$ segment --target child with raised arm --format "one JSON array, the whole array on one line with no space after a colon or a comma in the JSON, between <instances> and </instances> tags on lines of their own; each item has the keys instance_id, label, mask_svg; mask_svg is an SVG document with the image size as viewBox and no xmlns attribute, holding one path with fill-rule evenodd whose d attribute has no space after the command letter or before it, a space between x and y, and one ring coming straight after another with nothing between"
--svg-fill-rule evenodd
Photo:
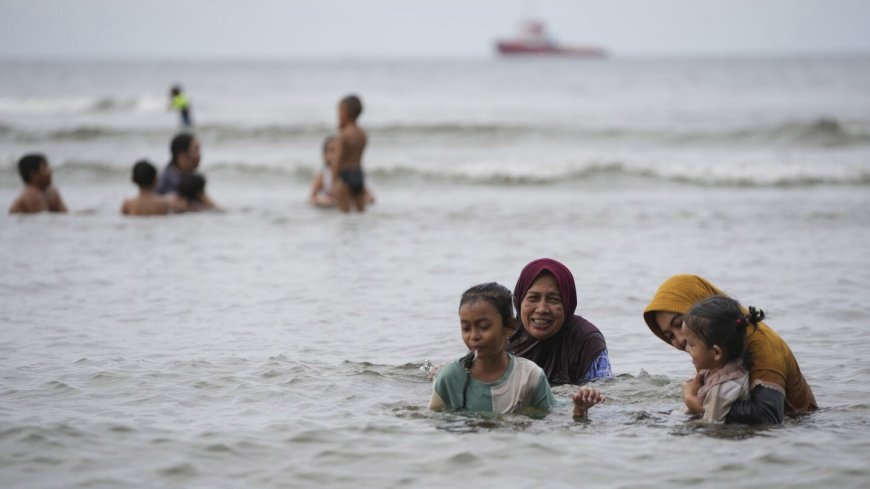
<instances>
[{"instance_id":1,"label":"child with raised arm","mask_svg":"<svg viewBox=\"0 0 870 489\"><path fill-rule=\"evenodd\" d=\"M698 372L695 377L682 385L683 396L687 407L693 413L702 414L702 421L712 423L724 423L734 402L749 400L750 386L748 368L749 360L745 354L745 343L747 328L751 325L755 328L764 318L764 312L750 306L748 314L744 314L739 303L733 299L723 296L712 296L695 304L684 318L683 329L686 339L686 350L690 355Z\"/></svg>"},{"instance_id":2,"label":"child with raised arm","mask_svg":"<svg viewBox=\"0 0 870 489\"><path fill-rule=\"evenodd\" d=\"M362 166L362 156L367 143L367 135L357 124L357 120L363 109L361 101L356 95L349 95L341 100L338 107L339 129L337 137L337 152L336 159L337 163L333 168L333 181L336 185L337 202L339 209L349 213L352 202L358 211L364 212L366 203L366 191Z\"/></svg>"},{"instance_id":3,"label":"child with raised arm","mask_svg":"<svg viewBox=\"0 0 870 489\"><path fill-rule=\"evenodd\" d=\"M139 188L139 195L133 198L127 199L123 202L121 209L121 213L125 215L143 216L156 215L164 215L170 212L170 201L166 198L159 195L155 191L157 183L157 170L148 160L140 160L133 166L132 173L132 180Z\"/></svg>"},{"instance_id":4,"label":"child with raised arm","mask_svg":"<svg viewBox=\"0 0 870 489\"><path fill-rule=\"evenodd\" d=\"M52 184L52 173L47 158L41 154L27 154L18 161L18 169L25 186L22 192L12 205L10 209L10 214L21 213L28 213L53 212L66 213L67 209L58 192Z\"/></svg>"},{"instance_id":5,"label":"child with raised arm","mask_svg":"<svg viewBox=\"0 0 870 489\"><path fill-rule=\"evenodd\" d=\"M440 368L435 378L430 406L431 410L468 411L503 414L520 412L549 411L555 403L550 387L543 370L532 361L507 353L507 341L516 330L517 324L514 317L511 291L495 282L470 287L461 297L459 312L462 339L469 350L467 355ZM585 416L587 409L603 399L598 392L591 389L580 389L573 397L575 405L575 417Z\"/></svg>"}]
</instances>

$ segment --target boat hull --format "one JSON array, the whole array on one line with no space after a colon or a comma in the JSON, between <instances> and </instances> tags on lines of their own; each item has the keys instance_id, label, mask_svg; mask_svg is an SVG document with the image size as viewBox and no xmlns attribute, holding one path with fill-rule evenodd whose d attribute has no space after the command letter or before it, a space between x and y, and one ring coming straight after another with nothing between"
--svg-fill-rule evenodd
<instances>
[{"instance_id":1,"label":"boat hull","mask_svg":"<svg viewBox=\"0 0 870 489\"><path fill-rule=\"evenodd\" d=\"M605 50L596 46L557 46L545 44L532 44L515 41L500 41L496 43L496 48L499 54L506 56L552 56L602 58L608 56Z\"/></svg>"}]
</instances>

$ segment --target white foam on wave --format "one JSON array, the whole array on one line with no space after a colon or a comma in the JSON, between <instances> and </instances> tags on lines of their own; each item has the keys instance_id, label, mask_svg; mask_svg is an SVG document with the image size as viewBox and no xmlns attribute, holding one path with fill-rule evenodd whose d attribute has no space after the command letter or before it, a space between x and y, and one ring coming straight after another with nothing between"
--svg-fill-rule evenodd
<instances>
[{"instance_id":1,"label":"white foam on wave","mask_svg":"<svg viewBox=\"0 0 870 489\"><path fill-rule=\"evenodd\" d=\"M0 113L16 115L68 115L107 112L121 112L154 113L166 110L167 105L166 98L151 94L137 96L79 96L75 95L63 96L35 97L0 97Z\"/></svg>"}]
</instances>

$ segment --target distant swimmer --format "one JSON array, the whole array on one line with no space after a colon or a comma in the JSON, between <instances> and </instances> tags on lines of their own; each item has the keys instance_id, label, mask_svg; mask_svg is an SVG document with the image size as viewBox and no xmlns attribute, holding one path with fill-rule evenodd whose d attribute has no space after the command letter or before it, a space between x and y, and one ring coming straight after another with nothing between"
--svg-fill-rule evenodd
<instances>
[{"instance_id":1,"label":"distant swimmer","mask_svg":"<svg viewBox=\"0 0 870 489\"><path fill-rule=\"evenodd\" d=\"M173 85L170 90L170 108L179 111L180 119L180 125L183 130L191 129L193 126L190 103L187 97L184 93L180 85Z\"/></svg>"},{"instance_id":2,"label":"distant swimmer","mask_svg":"<svg viewBox=\"0 0 870 489\"><path fill-rule=\"evenodd\" d=\"M22 192L12 205L10 209L10 214L23 213L58 212L65 213L67 209L59 193L52 184L52 173L47 158L41 154L27 154L18 161L18 169L25 186Z\"/></svg>"},{"instance_id":3,"label":"distant swimmer","mask_svg":"<svg viewBox=\"0 0 870 489\"><path fill-rule=\"evenodd\" d=\"M219 210L215 204L209 199L205 191L206 180L202 175L194 174L182 176L178 187L175 199L172 205L174 212L197 212L215 210Z\"/></svg>"},{"instance_id":4,"label":"distant swimmer","mask_svg":"<svg viewBox=\"0 0 870 489\"><path fill-rule=\"evenodd\" d=\"M309 202L316 207L327 208L335 207L337 202L334 194L333 175L333 167L336 163L335 156L337 153L337 142L335 136L328 136L322 146L322 152L323 166L316 174L313 180L309 197Z\"/></svg>"},{"instance_id":5,"label":"distant swimmer","mask_svg":"<svg viewBox=\"0 0 870 489\"><path fill-rule=\"evenodd\" d=\"M165 215L171 211L169 199L156 193L157 178L157 170L148 160L140 160L133 166L132 173L132 180L139 188L139 195L133 198L127 199L123 202L121 209L121 214L136 216Z\"/></svg>"},{"instance_id":6,"label":"distant swimmer","mask_svg":"<svg viewBox=\"0 0 870 489\"><path fill-rule=\"evenodd\" d=\"M322 148L323 167L316 173L312 183L309 198L309 202L314 206L322 208L331 208L336 207L337 202L333 177L333 168L337 165L338 143L335 135L329 135L323 143ZM365 200L368 205L374 202L374 197L367 188L365 191Z\"/></svg>"},{"instance_id":7,"label":"distant swimmer","mask_svg":"<svg viewBox=\"0 0 870 489\"><path fill-rule=\"evenodd\" d=\"M338 107L339 132L336 138L338 142L336 159L338 163L333 169L333 179L336 185L337 202L339 209L345 212L350 212L351 201L359 212L364 212L366 204L366 190L362 165L362 158L367 142L367 134L355 123L363 110L361 101L356 95L348 95L341 100Z\"/></svg>"}]
</instances>

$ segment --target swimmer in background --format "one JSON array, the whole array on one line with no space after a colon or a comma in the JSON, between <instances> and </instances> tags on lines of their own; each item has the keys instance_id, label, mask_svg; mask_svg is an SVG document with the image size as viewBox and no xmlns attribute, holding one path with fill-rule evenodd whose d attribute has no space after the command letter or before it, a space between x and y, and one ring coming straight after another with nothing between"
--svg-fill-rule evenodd
<instances>
[{"instance_id":1,"label":"swimmer in background","mask_svg":"<svg viewBox=\"0 0 870 489\"><path fill-rule=\"evenodd\" d=\"M337 206L337 201L334 193L333 176L333 167L336 163L335 156L337 153L337 142L334 135L330 135L324 141L322 147L323 167L316 174L312 183L309 201L313 206L324 208L330 208Z\"/></svg>"},{"instance_id":2,"label":"swimmer in background","mask_svg":"<svg viewBox=\"0 0 870 489\"><path fill-rule=\"evenodd\" d=\"M325 140L322 147L323 153L323 166L321 170L317 172L312 183L309 201L313 206L323 208L331 208L337 206L337 200L333 180L333 168L337 165L338 143L334 135L330 135ZM368 205L374 203L374 197L367 188L365 191L365 200Z\"/></svg>"},{"instance_id":3,"label":"swimmer in background","mask_svg":"<svg viewBox=\"0 0 870 489\"><path fill-rule=\"evenodd\" d=\"M219 210L215 204L207 197L205 190L206 180L202 175L196 174L189 174L182 177L179 183L176 195L172 203L172 210L179 213L188 212L217 211Z\"/></svg>"},{"instance_id":4,"label":"swimmer in background","mask_svg":"<svg viewBox=\"0 0 870 489\"><path fill-rule=\"evenodd\" d=\"M65 213L67 209L58 192L52 184L52 173L47 158L41 154L27 154L18 161L18 169L25 186L22 192L12 205L9 214L50 212Z\"/></svg>"},{"instance_id":5,"label":"swimmer in background","mask_svg":"<svg viewBox=\"0 0 870 489\"><path fill-rule=\"evenodd\" d=\"M350 212L351 201L359 212L364 212L366 203L366 195L364 177L362 169L362 158L367 142L367 134L355 123L363 110L361 100L356 95L350 95L343 98L338 106L339 131L336 138L338 142L336 159L337 163L333 168L333 180L335 184L338 208L343 212Z\"/></svg>"},{"instance_id":6,"label":"swimmer in background","mask_svg":"<svg viewBox=\"0 0 870 489\"><path fill-rule=\"evenodd\" d=\"M127 199L123 202L121 209L121 213L125 215L141 216L158 215L163 215L168 214L171 210L169 199L161 196L156 193L157 180L157 169L147 160L140 160L133 166L132 173L132 180L139 188L139 195L133 198Z\"/></svg>"},{"instance_id":7,"label":"swimmer in background","mask_svg":"<svg viewBox=\"0 0 870 489\"><path fill-rule=\"evenodd\" d=\"M186 175L196 174L202 157L201 145L197 137L190 133L179 133L172 140L170 144L171 159L159 177L156 192L161 195L173 193L177 193L178 187L182 178ZM206 200L210 200L206 194Z\"/></svg>"},{"instance_id":8,"label":"swimmer in background","mask_svg":"<svg viewBox=\"0 0 870 489\"><path fill-rule=\"evenodd\" d=\"M170 109L179 111L180 119L180 126L182 130L190 130L193 126L190 103L187 97L184 93L180 85L173 85L170 90Z\"/></svg>"}]
</instances>

